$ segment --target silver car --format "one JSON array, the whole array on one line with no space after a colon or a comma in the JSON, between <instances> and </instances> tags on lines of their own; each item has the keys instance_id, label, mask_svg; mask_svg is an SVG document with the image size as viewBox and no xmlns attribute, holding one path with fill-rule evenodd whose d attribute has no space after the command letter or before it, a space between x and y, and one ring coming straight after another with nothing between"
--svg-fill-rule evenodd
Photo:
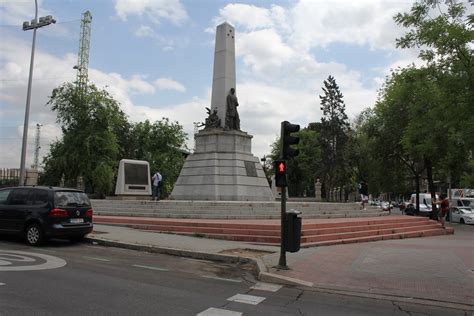
<instances>
[{"instance_id":1,"label":"silver car","mask_svg":"<svg viewBox=\"0 0 474 316\"><path fill-rule=\"evenodd\" d=\"M463 224L474 224L474 212L471 208L467 207L453 207L451 210L451 222L455 222Z\"/></svg>"}]
</instances>

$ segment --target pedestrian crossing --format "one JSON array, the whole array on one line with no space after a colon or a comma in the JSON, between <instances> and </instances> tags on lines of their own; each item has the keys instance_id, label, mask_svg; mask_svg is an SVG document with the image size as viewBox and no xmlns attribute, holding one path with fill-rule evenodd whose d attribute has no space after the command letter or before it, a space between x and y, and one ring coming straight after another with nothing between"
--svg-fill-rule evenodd
<instances>
[{"instance_id":1,"label":"pedestrian crossing","mask_svg":"<svg viewBox=\"0 0 474 316\"><path fill-rule=\"evenodd\" d=\"M267 297L253 295L241 294L240 293L226 299L228 301L245 304L253 305L257 305L264 301ZM197 314L197 316L239 316L244 314L242 312L223 309L221 308L211 307ZM250 289L271 292L275 292L282 288L282 286L276 284L261 282L259 282L254 285L250 287Z\"/></svg>"}]
</instances>

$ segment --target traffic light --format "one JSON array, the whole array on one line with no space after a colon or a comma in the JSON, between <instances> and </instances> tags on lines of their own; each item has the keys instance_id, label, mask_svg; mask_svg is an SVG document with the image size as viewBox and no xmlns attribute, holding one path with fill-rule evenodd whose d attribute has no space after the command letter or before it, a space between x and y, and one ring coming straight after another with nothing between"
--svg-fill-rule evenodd
<instances>
[{"instance_id":1,"label":"traffic light","mask_svg":"<svg viewBox=\"0 0 474 316\"><path fill-rule=\"evenodd\" d=\"M275 161L274 163L275 183L276 187L285 187L287 186L286 175L286 161Z\"/></svg>"},{"instance_id":2,"label":"traffic light","mask_svg":"<svg viewBox=\"0 0 474 316\"><path fill-rule=\"evenodd\" d=\"M298 144L300 139L296 136L292 136L291 133L299 132L300 126L296 124L292 124L287 121L281 122L282 153L282 159L286 160L288 158L297 156L300 151L289 146Z\"/></svg>"}]
</instances>

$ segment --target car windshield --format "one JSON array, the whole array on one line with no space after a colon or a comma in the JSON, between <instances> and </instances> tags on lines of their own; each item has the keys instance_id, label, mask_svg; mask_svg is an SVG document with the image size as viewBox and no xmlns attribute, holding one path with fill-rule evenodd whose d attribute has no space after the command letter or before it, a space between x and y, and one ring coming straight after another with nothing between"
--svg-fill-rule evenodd
<instances>
[{"instance_id":1,"label":"car windshield","mask_svg":"<svg viewBox=\"0 0 474 316\"><path fill-rule=\"evenodd\" d=\"M63 206L90 206L90 202L86 194L82 192L70 191L56 191L55 194L55 199L54 199L56 207Z\"/></svg>"}]
</instances>

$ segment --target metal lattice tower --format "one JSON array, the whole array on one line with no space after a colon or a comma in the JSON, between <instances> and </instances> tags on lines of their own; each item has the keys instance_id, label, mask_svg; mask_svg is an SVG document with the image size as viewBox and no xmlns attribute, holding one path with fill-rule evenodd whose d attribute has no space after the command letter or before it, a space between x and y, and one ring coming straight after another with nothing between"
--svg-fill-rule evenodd
<instances>
[{"instance_id":1,"label":"metal lattice tower","mask_svg":"<svg viewBox=\"0 0 474 316\"><path fill-rule=\"evenodd\" d=\"M92 16L89 10L82 14L80 33L79 51L78 56L78 64L73 68L77 69L77 85L79 89L84 91L87 87L88 75L89 53L90 44L91 28Z\"/></svg>"},{"instance_id":2,"label":"metal lattice tower","mask_svg":"<svg viewBox=\"0 0 474 316\"><path fill-rule=\"evenodd\" d=\"M39 166L39 149L41 148L40 145L40 129L42 125L38 123L36 125L35 145L34 160L33 169L38 170Z\"/></svg>"}]
</instances>

